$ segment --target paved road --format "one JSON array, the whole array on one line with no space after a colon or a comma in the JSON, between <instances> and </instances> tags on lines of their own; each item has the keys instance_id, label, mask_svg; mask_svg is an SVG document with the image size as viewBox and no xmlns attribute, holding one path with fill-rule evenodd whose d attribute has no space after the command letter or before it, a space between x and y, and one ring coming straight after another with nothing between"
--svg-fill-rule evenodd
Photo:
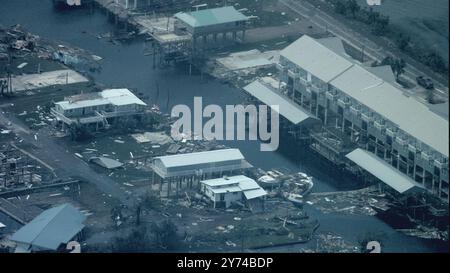
<instances>
[{"instance_id":1,"label":"paved road","mask_svg":"<svg viewBox=\"0 0 450 273\"><path fill-rule=\"evenodd\" d=\"M303 17L309 19L312 23L326 31L327 31L340 38L350 45L360 50L364 50L365 54L371 58L380 61L387 56L400 56L406 61L407 65L403 76L413 82L415 82L415 78L420 75L426 75L434 80L436 93L448 99L448 81L445 77L434 72L424 65L403 54L400 54L382 46L340 22L323 11L315 7L306 1L304 0L280 0L278 1L298 14Z\"/></svg>"},{"instance_id":2,"label":"paved road","mask_svg":"<svg viewBox=\"0 0 450 273\"><path fill-rule=\"evenodd\" d=\"M94 184L99 190L112 197L116 198L128 207L133 207L134 201L124 190L120 188L119 184L108 176L103 174L98 173L91 169L87 163L68 151L63 146L56 142L49 129L44 127L38 131L30 130L19 120L10 114L0 112L0 125L12 130L17 136L23 139L22 143L16 143L17 146L27 146L25 151L46 164L47 168L51 168L58 177L77 177L81 179Z\"/></svg>"}]
</instances>

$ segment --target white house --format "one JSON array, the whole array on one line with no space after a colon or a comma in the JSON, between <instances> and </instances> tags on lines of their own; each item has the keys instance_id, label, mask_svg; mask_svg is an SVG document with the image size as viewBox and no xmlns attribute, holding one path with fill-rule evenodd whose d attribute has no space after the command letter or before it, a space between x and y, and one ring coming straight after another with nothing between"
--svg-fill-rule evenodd
<instances>
[{"instance_id":1,"label":"white house","mask_svg":"<svg viewBox=\"0 0 450 273\"><path fill-rule=\"evenodd\" d=\"M237 201L244 202L265 196L268 193L258 185L257 182L250 178L243 175L237 175L235 176L218 178L201 181L201 192L213 202L214 208L219 207L223 207L228 208L232 204Z\"/></svg>"},{"instance_id":2,"label":"white house","mask_svg":"<svg viewBox=\"0 0 450 273\"><path fill-rule=\"evenodd\" d=\"M89 93L71 96L66 98L62 101L56 102L54 108L51 109L52 114L59 120L68 125L75 123L86 124L107 122L107 118L112 118L133 115L141 113L144 111L146 104L127 89L107 89L100 92Z\"/></svg>"}]
</instances>

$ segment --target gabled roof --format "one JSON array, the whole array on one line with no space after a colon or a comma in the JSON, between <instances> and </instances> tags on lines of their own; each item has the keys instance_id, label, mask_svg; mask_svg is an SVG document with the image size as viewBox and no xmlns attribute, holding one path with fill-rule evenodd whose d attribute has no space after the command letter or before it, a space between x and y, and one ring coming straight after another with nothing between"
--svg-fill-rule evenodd
<instances>
[{"instance_id":1,"label":"gabled roof","mask_svg":"<svg viewBox=\"0 0 450 273\"><path fill-rule=\"evenodd\" d=\"M348 59L337 53L331 50L321 43L314 39L304 34L303 36L288 46L280 52L280 55L288 59L320 79L325 82L328 82L349 68L354 65Z\"/></svg>"},{"instance_id":2,"label":"gabled roof","mask_svg":"<svg viewBox=\"0 0 450 273\"><path fill-rule=\"evenodd\" d=\"M239 21L244 21L248 19L247 17L230 5L225 7L215 8L196 11L190 12L180 12L174 15L176 18L180 20L193 27L199 27L213 25L221 24Z\"/></svg>"},{"instance_id":3,"label":"gabled roof","mask_svg":"<svg viewBox=\"0 0 450 273\"><path fill-rule=\"evenodd\" d=\"M420 191L424 190L423 186L413 180L392 166L382 159L371 153L365 150L358 148L345 156L370 173L395 190L400 193L410 192L414 190L418 190Z\"/></svg>"},{"instance_id":4,"label":"gabled roof","mask_svg":"<svg viewBox=\"0 0 450 273\"><path fill-rule=\"evenodd\" d=\"M64 204L44 211L30 222L18 230L11 238L12 241L26 244L44 249L57 250L60 245L66 243L70 240L84 228L83 222L86 218L86 216L70 204Z\"/></svg>"},{"instance_id":5,"label":"gabled roof","mask_svg":"<svg viewBox=\"0 0 450 273\"><path fill-rule=\"evenodd\" d=\"M194 165L208 163L220 162L234 160L244 160L244 157L241 152L237 149L222 149L218 150L189 153L157 157L153 158L159 160L160 160L166 168L185 166L190 165Z\"/></svg>"}]
</instances>

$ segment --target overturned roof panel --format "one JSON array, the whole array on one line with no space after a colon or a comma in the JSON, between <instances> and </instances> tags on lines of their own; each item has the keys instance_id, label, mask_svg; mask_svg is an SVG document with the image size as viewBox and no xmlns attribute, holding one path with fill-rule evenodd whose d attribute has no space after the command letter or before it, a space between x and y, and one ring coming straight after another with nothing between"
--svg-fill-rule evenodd
<instances>
[{"instance_id":1,"label":"overturned roof panel","mask_svg":"<svg viewBox=\"0 0 450 273\"><path fill-rule=\"evenodd\" d=\"M398 192L403 193L414 190L423 190L423 186L417 183L407 176L380 158L373 154L365 150L358 148L346 155L346 157L367 171Z\"/></svg>"}]
</instances>

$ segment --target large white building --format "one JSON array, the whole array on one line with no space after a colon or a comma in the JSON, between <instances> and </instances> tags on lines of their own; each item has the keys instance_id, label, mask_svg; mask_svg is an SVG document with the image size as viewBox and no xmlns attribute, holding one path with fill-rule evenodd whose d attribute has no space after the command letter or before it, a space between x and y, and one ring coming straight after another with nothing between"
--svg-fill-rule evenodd
<instances>
[{"instance_id":1,"label":"large white building","mask_svg":"<svg viewBox=\"0 0 450 273\"><path fill-rule=\"evenodd\" d=\"M431 107L412 98L397 84L389 67L368 67L354 60L346 54L341 41L337 38L314 39L305 35L281 51L279 65L280 79L287 84L285 90L272 90L272 92L279 92L300 107L305 114L315 116L322 121L322 130L312 134L311 148L338 164L348 165L348 159L369 172L362 160L373 160L373 164L380 164L370 156L346 156L357 148L361 148L363 153L373 153L385 162L383 168L371 173L380 179L380 173L387 172L392 174L390 178L397 177L398 173L394 174L389 165L393 167L413 184L426 189L433 194L448 202L448 142L449 138L448 127L448 118L430 109ZM381 180L396 189L404 180L390 179Z\"/></svg>"},{"instance_id":2,"label":"large white building","mask_svg":"<svg viewBox=\"0 0 450 273\"><path fill-rule=\"evenodd\" d=\"M257 182L250 178L243 175L238 175L229 177L225 176L223 177L201 181L201 192L212 201L214 208L221 207L227 208L237 202L244 202L265 196L267 193L264 189L259 186Z\"/></svg>"}]
</instances>

